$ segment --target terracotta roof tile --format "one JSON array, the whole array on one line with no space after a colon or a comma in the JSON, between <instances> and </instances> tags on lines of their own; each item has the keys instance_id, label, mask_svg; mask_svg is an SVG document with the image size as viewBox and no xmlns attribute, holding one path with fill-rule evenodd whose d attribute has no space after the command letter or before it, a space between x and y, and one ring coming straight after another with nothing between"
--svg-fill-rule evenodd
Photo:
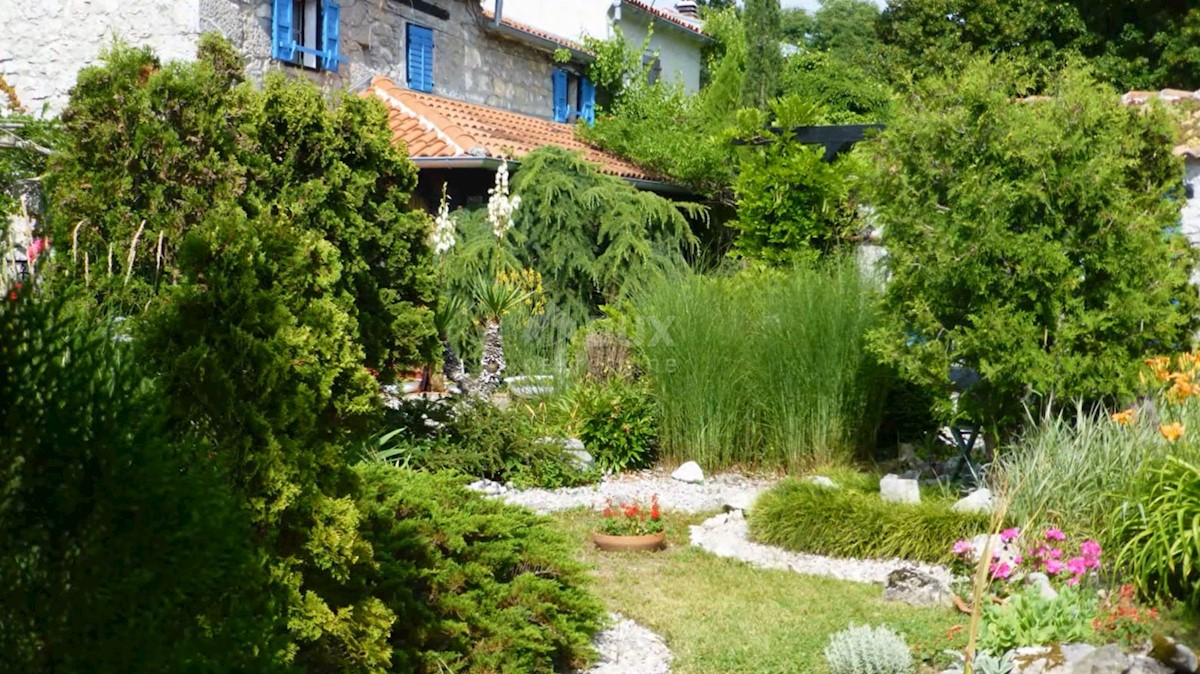
<instances>
[{"instance_id":1,"label":"terracotta roof tile","mask_svg":"<svg viewBox=\"0 0 1200 674\"><path fill-rule=\"evenodd\" d=\"M631 5L640 9L657 17L672 23L698 35L707 37L700 25L682 16L668 10L656 7L650 3L640 0L622 0L627 4Z\"/></svg>"},{"instance_id":2,"label":"terracotta roof tile","mask_svg":"<svg viewBox=\"0 0 1200 674\"><path fill-rule=\"evenodd\" d=\"M501 23L509 27L534 36L556 43L564 47L587 54L591 55L592 52L579 43L561 36L537 28L529 25L506 18L502 18ZM489 10L483 10L484 19L490 21L494 20L494 13Z\"/></svg>"},{"instance_id":3,"label":"terracotta roof tile","mask_svg":"<svg viewBox=\"0 0 1200 674\"><path fill-rule=\"evenodd\" d=\"M580 152L588 160L598 165L600 171L625 178L647 180L658 179L631 163L586 143L575 137L575 126L419 92L399 87L386 77L375 77L363 95L377 97L387 105L389 110L389 124L395 143L404 142L412 159L443 157L484 157L513 160L540 147L553 145Z\"/></svg>"}]
</instances>

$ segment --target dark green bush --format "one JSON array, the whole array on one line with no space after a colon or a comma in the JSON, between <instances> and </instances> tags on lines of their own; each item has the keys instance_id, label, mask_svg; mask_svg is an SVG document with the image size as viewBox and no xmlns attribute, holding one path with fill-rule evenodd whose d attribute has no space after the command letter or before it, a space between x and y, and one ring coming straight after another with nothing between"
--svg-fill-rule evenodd
<instances>
[{"instance_id":1,"label":"dark green bush","mask_svg":"<svg viewBox=\"0 0 1200 674\"><path fill-rule=\"evenodd\" d=\"M988 515L955 513L950 510L950 502L937 501L907 504L884 503L877 492L864 492L845 487L833 489L798 480L790 478L761 496L749 516L750 536L757 541L797 551L841 557L870 558L898 558L916 561L947 563L953 559L951 548L955 541L990 531L990 519Z\"/></svg>"},{"instance_id":2,"label":"dark green bush","mask_svg":"<svg viewBox=\"0 0 1200 674\"><path fill-rule=\"evenodd\" d=\"M463 488L463 478L409 471L379 464L364 464L356 468L363 487L357 504L362 513L362 531L374 549L377 566L354 575L355 581L368 588L399 616L396 624L405 626L392 632L392 671L421 674L460 672L475 674L520 674L560 672L568 668L583 668L593 656L590 640L605 619L602 605L589 593L586 567L574 560L575 546L544 519L528 511L484 498Z\"/></svg>"},{"instance_id":3,"label":"dark green bush","mask_svg":"<svg viewBox=\"0 0 1200 674\"><path fill-rule=\"evenodd\" d=\"M272 610L268 579L252 540L251 521L226 483L218 465L189 444L175 442L165 427L160 393L142 379L128 350L107 333L67 317L62 300L43 300L26 292L11 301L7 295L0 300L0 573L0 648L3 671L31 673L273 672L282 668L281 617Z\"/></svg>"},{"instance_id":4,"label":"dark green bush","mask_svg":"<svg viewBox=\"0 0 1200 674\"><path fill-rule=\"evenodd\" d=\"M598 471L580 471L557 442L544 441L530 419L520 413L475 401L461 401L455 404L415 401L402 401L401 408L387 412L388 429L401 431L389 439L384 449L393 464L435 472L446 471L513 484L520 487L549 487L574 486L596 482ZM424 423L427 418L438 425Z\"/></svg>"},{"instance_id":5,"label":"dark green bush","mask_svg":"<svg viewBox=\"0 0 1200 674\"><path fill-rule=\"evenodd\" d=\"M647 386L641 383L612 379L605 383L585 383L572 392L571 397L576 408L575 413L578 419L578 435L601 470L621 471L646 468L657 459L657 427L653 402Z\"/></svg>"}]
</instances>

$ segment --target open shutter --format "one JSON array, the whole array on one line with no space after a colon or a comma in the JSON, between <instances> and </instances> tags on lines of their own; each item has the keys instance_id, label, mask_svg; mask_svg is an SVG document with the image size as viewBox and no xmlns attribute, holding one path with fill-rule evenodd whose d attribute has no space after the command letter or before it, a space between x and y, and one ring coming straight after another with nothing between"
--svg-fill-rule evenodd
<instances>
[{"instance_id":1,"label":"open shutter","mask_svg":"<svg viewBox=\"0 0 1200 674\"><path fill-rule=\"evenodd\" d=\"M553 72L552 78L553 88L553 117L554 121L562 123L567 121L569 114L568 75L565 70L556 68Z\"/></svg>"},{"instance_id":2,"label":"open shutter","mask_svg":"<svg viewBox=\"0 0 1200 674\"><path fill-rule=\"evenodd\" d=\"M433 33L432 29L414 24L408 24L407 29L407 68L408 84L411 89L426 92L433 92Z\"/></svg>"},{"instance_id":3,"label":"open shutter","mask_svg":"<svg viewBox=\"0 0 1200 674\"><path fill-rule=\"evenodd\" d=\"M594 124L595 120L595 98L596 92L594 83L590 79L585 77L581 82L581 107L580 114L582 119L589 125Z\"/></svg>"},{"instance_id":4,"label":"open shutter","mask_svg":"<svg viewBox=\"0 0 1200 674\"><path fill-rule=\"evenodd\" d=\"M340 45L339 32L340 20L340 5L330 0L325 0L324 4L322 34L323 38L323 67L328 70L337 71L339 61L344 60L340 55L339 51Z\"/></svg>"},{"instance_id":5,"label":"open shutter","mask_svg":"<svg viewBox=\"0 0 1200 674\"><path fill-rule=\"evenodd\" d=\"M272 58L288 61L294 60L295 54L295 43L293 35L293 5L292 0L273 0L273 7Z\"/></svg>"}]
</instances>

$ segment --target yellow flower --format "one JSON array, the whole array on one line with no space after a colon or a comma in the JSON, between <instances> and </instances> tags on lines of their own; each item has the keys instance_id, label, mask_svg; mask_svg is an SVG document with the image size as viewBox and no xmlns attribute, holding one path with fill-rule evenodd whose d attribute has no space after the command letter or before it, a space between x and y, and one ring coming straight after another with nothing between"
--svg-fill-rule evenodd
<instances>
[{"instance_id":1,"label":"yellow flower","mask_svg":"<svg viewBox=\"0 0 1200 674\"><path fill-rule=\"evenodd\" d=\"M1185 433L1185 428L1180 422L1174 422L1171 424L1162 424L1159 428L1160 432L1168 442L1173 443L1180 439Z\"/></svg>"},{"instance_id":2,"label":"yellow flower","mask_svg":"<svg viewBox=\"0 0 1200 674\"><path fill-rule=\"evenodd\" d=\"M1112 415L1112 420L1116 423L1121 425L1128 426L1132 424L1136 417L1136 410L1132 407L1123 411L1114 413Z\"/></svg>"},{"instance_id":3,"label":"yellow flower","mask_svg":"<svg viewBox=\"0 0 1200 674\"><path fill-rule=\"evenodd\" d=\"M1181 376L1176 378L1174 385L1167 392L1168 397L1174 402L1180 402L1189 397L1197 394L1197 386L1187 377Z\"/></svg>"}]
</instances>

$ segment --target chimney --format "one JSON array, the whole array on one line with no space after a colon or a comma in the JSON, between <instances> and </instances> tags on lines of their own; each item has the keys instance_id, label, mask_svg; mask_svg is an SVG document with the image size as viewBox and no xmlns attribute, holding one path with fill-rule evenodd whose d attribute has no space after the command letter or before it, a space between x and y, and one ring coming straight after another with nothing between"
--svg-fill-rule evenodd
<instances>
[{"instance_id":1,"label":"chimney","mask_svg":"<svg viewBox=\"0 0 1200 674\"><path fill-rule=\"evenodd\" d=\"M679 14L692 19L699 19L699 10L696 2L691 0L686 0L675 3L675 11Z\"/></svg>"}]
</instances>

